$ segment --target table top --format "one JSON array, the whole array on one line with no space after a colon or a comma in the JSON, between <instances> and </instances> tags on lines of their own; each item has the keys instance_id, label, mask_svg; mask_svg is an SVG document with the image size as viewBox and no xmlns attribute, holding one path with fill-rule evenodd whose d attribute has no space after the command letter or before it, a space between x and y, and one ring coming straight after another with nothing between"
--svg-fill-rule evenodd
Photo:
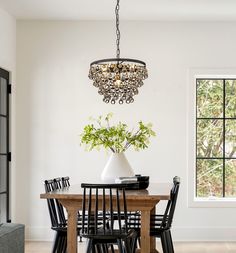
<instances>
[{"instance_id":1,"label":"table top","mask_svg":"<svg viewBox=\"0 0 236 253\"><path fill-rule=\"evenodd\" d=\"M127 190L126 193L126 200L130 199L134 200L137 199L162 200L169 200L170 198L170 192L172 185L173 184L167 183L150 183L149 187L145 190ZM44 193L40 194L40 198L45 199L55 198L56 199L81 199L82 197L82 193L83 189L82 189L80 184L76 184L78 185L72 185L68 187L48 193Z\"/></svg>"}]
</instances>

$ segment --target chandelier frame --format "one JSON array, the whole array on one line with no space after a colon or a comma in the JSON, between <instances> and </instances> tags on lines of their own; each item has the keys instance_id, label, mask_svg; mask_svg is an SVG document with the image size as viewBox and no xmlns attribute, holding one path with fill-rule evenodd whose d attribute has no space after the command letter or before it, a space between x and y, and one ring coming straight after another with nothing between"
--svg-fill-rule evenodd
<instances>
[{"instance_id":1,"label":"chandelier frame","mask_svg":"<svg viewBox=\"0 0 236 253\"><path fill-rule=\"evenodd\" d=\"M116 62L117 64L125 62L129 63L127 62L133 63L137 63L144 66L145 67L146 67L146 63L140 60L128 58L106 58L108 59L104 59L93 61L90 65L90 66L97 65L101 63L107 63L112 62L110 63Z\"/></svg>"}]
</instances>

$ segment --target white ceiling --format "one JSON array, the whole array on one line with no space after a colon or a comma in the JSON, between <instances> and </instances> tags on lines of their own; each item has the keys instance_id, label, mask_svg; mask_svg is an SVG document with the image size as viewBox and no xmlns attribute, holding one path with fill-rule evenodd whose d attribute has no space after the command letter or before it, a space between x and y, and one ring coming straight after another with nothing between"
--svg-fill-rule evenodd
<instances>
[{"instance_id":1,"label":"white ceiling","mask_svg":"<svg viewBox=\"0 0 236 253\"><path fill-rule=\"evenodd\" d=\"M121 0L121 7L120 16L122 20L185 20L208 21L227 21L236 20L236 0ZM114 8L117 0L0 0L0 8L4 9L14 16L18 19L32 19L67 20L114 20Z\"/></svg>"}]
</instances>

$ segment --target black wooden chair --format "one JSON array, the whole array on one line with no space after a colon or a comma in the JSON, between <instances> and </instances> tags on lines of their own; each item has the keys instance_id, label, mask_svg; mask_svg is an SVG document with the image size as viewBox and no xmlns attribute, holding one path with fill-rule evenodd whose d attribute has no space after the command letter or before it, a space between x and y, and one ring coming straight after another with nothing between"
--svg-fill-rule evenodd
<instances>
[{"instance_id":1,"label":"black wooden chair","mask_svg":"<svg viewBox=\"0 0 236 253\"><path fill-rule=\"evenodd\" d=\"M63 206L55 199L47 199L48 208L51 221L51 229L55 231L56 232L54 240L52 252L55 253L66 253L67 251L67 220L65 215ZM46 193L51 192L55 190L60 188L62 186L60 178L55 178L57 179L46 180L44 181L45 191ZM78 225L77 230L78 232L78 236L81 229L81 225Z\"/></svg>"},{"instance_id":2,"label":"black wooden chair","mask_svg":"<svg viewBox=\"0 0 236 253\"><path fill-rule=\"evenodd\" d=\"M53 179L54 183L55 189L60 189L71 186L69 180L71 179L67 176L68 177L55 178ZM61 220L61 222L67 222L67 219L65 217L64 207L56 200L58 207L59 211L60 210L59 214L61 213L63 214L59 216ZM77 226L78 224L78 229L81 229L82 224L81 219L81 215L79 211L78 213L78 221ZM80 236L80 240L78 241L82 242L82 236Z\"/></svg>"},{"instance_id":3,"label":"black wooden chair","mask_svg":"<svg viewBox=\"0 0 236 253\"><path fill-rule=\"evenodd\" d=\"M59 206L58 205L57 200L53 199L47 199L48 208L50 216L51 222L51 229L55 231L56 232L54 240L52 252L55 253L64 253L66 252L67 242L67 226L66 222L61 222L63 215L61 210ZM55 190L54 180L45 180L44 184L46 193L50 192Z\"/></svg>"},{"instance_id":4,"label":"black wooden chair","mask_svg":"<svg viewBox=\"0 0 236 253\"><path fill-rule=\"evenodd\" d=\"M174 215L177 200L180 183L180 178L176 176L173 180L173 186L170 193L170 199L167 203L167 205L165 211L163 215L153 215L151 216L150 227L150 236L156 237L161 239L162 249L163 249L163 253L174 253L174 248L172 240L171 231L171 227ZM140 228L141 224L140 215L138 214L139 215L134 215L130 217L129 218L127 224L129 228L135 229L138 235L137 239L138 238L140 238ZM137 240L135 244L137 248Z\"/></svg>"},{"instance_id":5,"label":"black wooden chair","mask_svg":"<svg viewBox=\"0 0 236 253\"><path fill-rule=\"evenodd\" d=\"M81 235L88 239L87 253L102 252L106 253L108 249L108 245L112 245L114 244L118 245L119 252L124 253L133 253L135 249L133 242L135 242L136 234L135 230L128 229L127 224L127 211L125 190L123 184L80 184L83 189L82 228ZM115 250L112 246L112 252Z\"/></svg>"}]
</instances>

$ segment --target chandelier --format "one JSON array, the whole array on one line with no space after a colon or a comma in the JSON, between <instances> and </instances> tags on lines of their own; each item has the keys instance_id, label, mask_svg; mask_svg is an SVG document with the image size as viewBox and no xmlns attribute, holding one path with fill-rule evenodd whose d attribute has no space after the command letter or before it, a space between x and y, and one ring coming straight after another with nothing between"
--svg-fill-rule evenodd
<instances>
[{"instance_id":1,"label":"chandelier","mask_svg":"<svg viewBox=\"0 0 236 253\"><path fill-rule=\"evenodd\" d=\"M147 78L148 74L145 62L139 60L120 57L120 39L119 18L120 0L117 0L115 11L116 19L116 58L112 58L99 60L95 61L90 64L89 77L93 81L93 85L98 88L98 93L103 96L103 102L108 103L114 104L117 102L122 105L125 101L128 104L134 102L134 96L138 94L138 90L143 84L143 80Z\"/></svg>"}]
</instances>

